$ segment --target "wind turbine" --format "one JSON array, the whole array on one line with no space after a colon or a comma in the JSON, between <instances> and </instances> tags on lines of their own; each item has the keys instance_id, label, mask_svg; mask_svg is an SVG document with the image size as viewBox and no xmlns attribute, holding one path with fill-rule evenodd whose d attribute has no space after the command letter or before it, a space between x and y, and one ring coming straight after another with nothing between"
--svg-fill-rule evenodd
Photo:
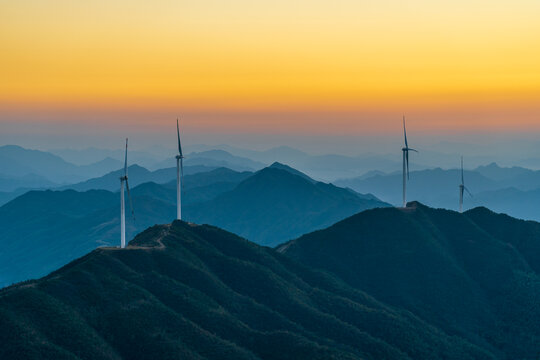
<instances>
[{"instance_id":1,"label":"wind turbine","mask_svg":"<svg viewBox=\"0 0 540 360\"><path fill-rule=\"evenodd\" d=\"M183 176L183 159L184 157L182 153L180 138L178 118L177 119L177 126L178 148L178 155L176 156L177 164L177 219L181 221L181 192Z\"/></svg>"},{"instance_id":2,"label":"wind turbine","mask_svg":"<svg viewBox=\"0 0 540 360\"><path fill-rule=\"evenodd\" d=\"M417 150L410 148L409 149L407 138L405 120L405 116L403 116L403 123L404 135L405 147L402 148L403 156L403 208L407 207L406 206L406 196L407 182L409 178L409 151L419 152Z\"/></svg>"},{"instance_id":3,"label":"wind turbine","mask_svg":"<svg viewBox=\"0 0 540 360\"><path fill-rule=\"evenodd\" d=\"M464 192L466 191L472 198L472 195L469 190L465 187L464 180L463 160L463 155L461 158L461 183L459 186L459 212L462 213L463 209Z\"/></svg>"},{"instance_id":4,"label":"wind turbine","mask_svg":"<svg viewBox=\"0 0 540 360\"><path fill-rule=\"evenodd\" d=\"M124 188L124 183L127 190L132 215L134 216L133 206L128 181L127 153L128 145L128 140L126 137L125 159L124 170L124 174L120 178L120 182L121 186L120 190L121 206L121 248L125 248L126 243L125 238L125 211Z\"/></svg>"}]
</instances>

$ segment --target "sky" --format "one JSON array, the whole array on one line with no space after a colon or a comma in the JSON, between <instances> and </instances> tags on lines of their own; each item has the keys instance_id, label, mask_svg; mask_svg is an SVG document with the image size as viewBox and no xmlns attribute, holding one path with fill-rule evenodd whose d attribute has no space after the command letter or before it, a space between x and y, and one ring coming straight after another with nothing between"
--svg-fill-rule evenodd
<instances>
[{"instance_id":1,"label":"sky","mask_svg":"<svg viewBox=\"0 0 540 360\"><path fill-rule=\"evenodd\" d=\"M103 137L117 137L127 133L136 136L146 135L153 141L167 138L177 116L181 117L183 131L194 136L193 142L217 141L229 138L239 142L261 138L294 143L295 137L316 137L387 136L401 133L401 115L406 114L412 132L422 136L518 134L540 133L540 0L440 0L377 0L273 0L195 0L117 1L24 0L0 2L0 142L12 139L51 141L65 135L77 140L74 146Z\"/></svg>"}]
</instances>

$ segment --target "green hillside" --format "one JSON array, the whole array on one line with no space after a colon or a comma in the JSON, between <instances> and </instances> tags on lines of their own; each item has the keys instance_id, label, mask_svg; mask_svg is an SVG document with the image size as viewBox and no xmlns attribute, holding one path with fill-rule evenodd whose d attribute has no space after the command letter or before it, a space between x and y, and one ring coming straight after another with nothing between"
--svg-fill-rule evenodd
<instances>
[{"instance_id":1,"label":"green hillside","mask_svg":"<svg viewBox=\"0 0 540 360\"><path fill-rule=\"evenodd\" d=\"M494 357L489 352L459 337L446 334L409 313L383 304L332 276L303 266L269 248L264 248L212 226L198 226L176 221L172 225L154 226L136 237L126 249L100 248L40 280L26 282L0 290L0 359L438 359L489 359Z\"/></svg>"},{"instance_id":2,"label":"green hillside","mask_svg":"<svg viewBox=\"0 0 540 360\"><path fill-rule=\"evenodd\" d=\"M410 203L408 209L382 208L363 212L340 222L327 229L308 234L279 247L279 251L309 266L325 270L339 277L352 286L367 292L382 301L408 310L433 325L441 328L449 333L463 337L505 359L535 359L539 350L540 338L540 277L538 271L540 264L540 239L539 224L517 220L480 208L461 214L452 211L431 209L418 203Z\"/></svg>"}]
</instances>

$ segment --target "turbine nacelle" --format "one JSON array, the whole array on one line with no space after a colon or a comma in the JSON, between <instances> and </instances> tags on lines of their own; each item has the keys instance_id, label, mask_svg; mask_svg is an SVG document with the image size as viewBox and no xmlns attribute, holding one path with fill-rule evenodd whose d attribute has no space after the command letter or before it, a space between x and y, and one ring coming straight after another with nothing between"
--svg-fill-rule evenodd
<instances>
[{"instance_id":1,"label":"turbine nacelle","mask_svg":"<svg viewBox=\"0 0 540 360\"><path fill-rule=\"evenodd\" d=\"M402 151L406 152L411 151L418 153L418 151L412 148L402 148Z\"/></svg>"}]
</instances>

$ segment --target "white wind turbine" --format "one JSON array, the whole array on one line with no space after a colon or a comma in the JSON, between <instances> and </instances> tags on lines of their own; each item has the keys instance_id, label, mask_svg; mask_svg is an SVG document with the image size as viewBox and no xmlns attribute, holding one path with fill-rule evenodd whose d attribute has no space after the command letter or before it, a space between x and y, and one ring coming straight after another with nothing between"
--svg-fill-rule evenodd
<instances>
[{"instance_id":1,"label":"white wind turbine","mask_svg":"<svg viewBox=\"0 0 540 360\"><path fill-rule=\"evenodd\" d=\"M459 212L462 213L463 209L464 192L466 191L472 198L472 195L470 191L465 187L464 180L463 158L463 156L462 155L461 160L461 183L459 186Z\"/></svg>"},{"instance_id":2,"label":"white wind turbine","mask_svg":"<svg viewBox=\"0 0 540 360\"><path fill-rule=\"evenodd\" d=\"M405 116L403 116L403 123L404 135L405 147L402 148L403 156L403 208L407 207L406 206L406 198L407 182L409 178L409 151L419 152L417 150L410 148L409 149L407 138L405 120Z\"/></svg>"},{"instance_id":3,"label":"white wind turbine","mask_svg":"<svg viewBox=\"0 0 540 360\"><path fill-rule=\"evenodd\" d=\"M126 137L125 159L124 170L124 174L120 177L121 189L120 187L121 209L121 248L125 248L126 243L125 236L125 211L124 188L124 183L127 190L132 215L134 216L133 206L128 182L128 175L127 158L128 140Z\"/></svg>"},{"instance_id":4,"label":"white wind turbine","mask_svg":"<svg viewBox=\"0 0 540 360\"><path fill-rule=\"evenodd\" d=\"M183 161L184 157L182 153L180 138L178 118L177 119L177 126L178 148L178 155L176 156L177 164L177 219L181 221L181 194L183 175Z\"/></svg>"}]
</instances>

